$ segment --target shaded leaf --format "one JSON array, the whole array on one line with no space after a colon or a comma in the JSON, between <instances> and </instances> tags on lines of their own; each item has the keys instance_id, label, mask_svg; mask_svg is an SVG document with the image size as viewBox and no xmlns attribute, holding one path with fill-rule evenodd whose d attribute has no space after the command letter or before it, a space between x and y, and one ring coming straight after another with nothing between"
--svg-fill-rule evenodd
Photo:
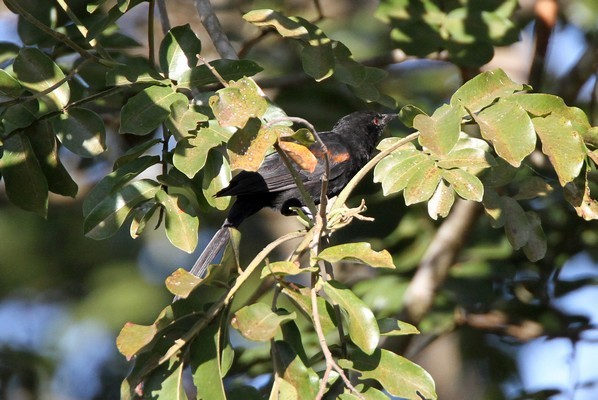
<instances>
[{"instance_id":1,"label":"shaded leaf","mask_svg":"<svg viewBox=\"0 0 598 400\"><path fill-rule=\"evenodd\" d=\"M52 119L52 125L54 132L63 145L72 152L82 157L94 157L102 153L106 150L106 135L104 122L100 116L94 112L90 110L82 108L70 108Z\"/></svg>"},{"instance_id":2,"label":"shaded leaf","mask_svg":"<svg viewBox=\"0 0 598 400\"><path fill-rule=\"evenodd\" d=\"M213 151L209 153L203 169L202 182L202 192L208 204L213 207L219 210L225 210L229 205L231 201L231 196L215 197L215 194L228 185L231 179L231 169L227 159L219 152Z\"/></svg>"},{"instance_id":3,"label":"shaded leaf","mask_svg":"<svg viewBox=\"0 0 598 400\"><path fill-rule=\"evenodd\" d=\"M586 171L586 175L583 179L579 177L572 182L567 183L563 189L565 198L575 209L579 217L580 217L587 221L598 219L598 202L596 199L592 198Z\"/></svg>"},{"instance_id":4,"label":"shaded leaf","mask_svg":"<svg viewBox=\"0 0 598 400\"><path fill-rule=\"evenodd\" d=\"M287 261L278 261L280 262L267 263L262 270L260 280L270 276L280 276L297 275L303 273L312 272L315 270L312 268L302 268L297 264L293 262Z\"/></svg>"},{"instance_id":5,"label":"shaded leaf","mask_svg":"<svg viewBox=\"0 0 598 400\"><path fill-rule=\"evenodd\" d=\"M417 107L412 105L407 105L402 107L398 114L399 119L406 127L410 128L414 127L414 119L419 115L428 115L424 111Z\"/></svg>"},{"instance_id":6,"label":"shaded leaf","mask_svg":"<svg viewBox=\"0 0 598 400\"><path fill-rule=\"evenodd\" d=\"M380 334L377 322L372 312L363 301L356 296L352 291L336 281L329 280L324 282L322 286L326 294L332 301L340 306L346 313L350 339L363 351L368 354L373 354L379 342L379 338Z\"/></svg>"},{"instance_id":7,"label":"shaded leaf","mask_svg":"<svg viewBox=\"0 0 598 400\"><path fill-rule=\"evenodd\" d=\"M334 55L330 40L326 39L324 42L316 45L306 46L303 48L300 54L302 64L304 71L318 82L319 82L328 78L334 73L335 62Z\"/></svg>"},{"instance_id":8,"label":"shaded leaf","mask_svg":"<svg viewBox=\"0 0 598 400\"><path fill-rule=\"evenodd\" d=\"M190 354L190 367L193 378L193 382L197 390L197 399L226 400L226 395L222 378L222 368L221 359L223 335L221 321L216 319L200 332L191 344L189 352Z\"/></svg>"},{"instance_id":9,"label":"shaded leaf","mask_svg":"<svg viewBox=\"0 0 598 400\"><path fill-rule=\"evenodd\" d=\"M273 338L279 330L280 325L286 321L291 320L296 318L296 314L279 315L271 310L270 306L263 303L255 303L242 308L235 313L230 324L241 333L246 338L253 341L267 341Z\"/></svg>"},{"instance_id":10,"label":"shaded leaf","mask_svg":"<svg viewBox=\"0 0 598 400\"><path fill-rule=\"evenodd\" d=\"M143 202L153 198L159 189L158 184L148 179L145 179L129 183L108 196L95 207L91 211L87 216L84 222L84 232L86 236L97 240L104 239L113 235L122 225L133 208Z\"/></svg>"},{"instance_id":11,"label":"shaded leaf","mask_svg":"<svg viewBox=\"0 0 598 400\"><path fill-rule=\"evenodd\" d=\"M153 131L158 128L160 124L166 120L170 114L170 107L176 101L188 101L185 95L175 92L171 87L159 86L154 85L143 90L128 100L121 110L121 120L120 133L129 133L137 135L145 135Z\"/></svg>"},{"instance_id":12,"label":"shaded leaf","mask_svg":"<svg viewBox=\"0 0 598 400\"><path fill-rule=\"evenodd\" d=\"M282 293L289 297L306 318L311 321L313 314L309 288L302 288L295 290L288 288L283 288ZM330 332L336 328L336 325L334 321L334 312L331 305L322 298L318 296L317 301L321 326L324 333Z\"/></svg>"},{"instance_id":13,"label":"shaded leaf","mask_svg":"<svg viewBox=\"0 0 598 400\"><path fill-rule=\"evenodd\" d=\"M168 117L165 121L165 125L178 141L191 134L196 134L200 123L203 122L208 121L208 117L195 109L195 107L190 107L188 99L172 102L170 115Z\"/></svg>"},{"instance_id":14,"label":"shaded leaf","mask_svg":"<svg viewBox=\"0 0 598 400\"><path fill-rule=\"evenodd\" d=\"M157 201L164 207L165 213L165 226L166 234L170 242L176 247L188 253L192 253L197 245L198 237L199 220L194 211L188 204L188 202L183 196L175 194L169 194L163 190L159 190L155 196Z\"/></svg>"},{"instance_id":15,"label":"shaded leaf","mask_svg":"<svg viewBox=\"0 0 598 400\"><path fill-rule=\"evenodd\" d=\"M497 154L515 167L519 167L523 159L530 154L535 149L536 141L536 137L533 124L526 111L521 108L515 101L499 101L473 117L480 127L480 129L483 137L491 142L495 149Z\"/></svg>"},{"instance_id":16,"label":"shaded leaf","mask_svg":"<svg viewBox=\"0 0 598 400\"><path fill-rule=\"evenodd\" d=\"M39 122L26 130L25 133L31 143L33 151L47 180L49 190L55 193L66 196L75 197L78 190L78 186L63 165L59 157L57 143L50 124L47 120Z\"/></svg>"},{"instance_id":17,"label":"shaded leaf","mask_svg":"<svg viewBox=\"0 0 598 400\"><path fill-rule=\"evenodd\" d=\"M312 399L316 398L319 388L319 380L318 376L313 369L306 366L288 344L282 341L275 341L272 347L272 353L277 374L294 389L299 398Z\"/></svg>"},{"instance_id":18,"label":"shaded leaf","mask_svg":"<svg viewBox=\"0 0 598 400\"><path fill-rule=\"evenodd\" d=\"M160 162L160 156L143 156L125 164L116 170L107 175L98 182L87 195L83 203L83 216L88 216L93 209L107 198L114 190L119 188L136 177L148 168Z\"/></svg>"},{"instance_id":19,"label":"shaded leaf","mask_svg":"<svg viewBox=\"0 0 598 400\"><path fill-rule=\"evenodd\" d=\"M319 253L317 258L323 260L333 263L343 260L357 261L377 268L389 268L394 269L395 267L393 263L392 256L386 250L378 251L372 250L370 243L362 242L357 243L350 243L338 245L326 248Z\"/></svg>"},{"instance_id":20,"label":"shaded leaf","mask_svg":"<svg viewBox=\"0 0 598 400\"><path fill-rule=\"evenodd\" d=\"M532 262L535 262L545 257L547 249L547 243L539 216L535 212L529 211L526 214L530 229L529 239L522 249L527 258Z\"/></svg>"},{"instance_id":21,"label":"shaded leaf","mask_svg":"<svg viewBox=\"0 0 598 400\"><path fill-rule=\"evenodd\" d=\"M361 373L361 379L374 379L380 383L389 394L406 399L437 399L434 382L430 374L418 365L406 359L387 350L377 350L370 355L357 351L352 354L351 360L338 360L341 367L350 369Z\"/></svg>"},{"instance_id":22,"label":"shaded leaf","mask_svg":"<svg viewBox=\"0 0 598 400\"><path fill-rule=\"evenodd\" d=\"M30 47L25 47L20 50L14 62L13 69L17 78L24 87L35 93L46 91L63 80L65 76L58 65L49 57L41 51L36 48ZM70 97L70 89L68 83L65 82L41 98L49 106L51 110L61 110L68 104Z\"/></svg>"},{"instance_id":23,"label":"shaded leaf","mask_svg":"<svg viewBox=\"0 0 598 400\"><path fill-rule=\"evenodd\" d=\"M6 193L11 202L17 206L25 210L34 212L45 218L47 214L48 202L48 185L42 169L35 155L34 151L28 138L23 133L18 133L3 140L3 153L0 159L0 171L6 187Z\"/></svg>"},{"instance_id":24,"label":"shaded leaf","mask_svg":"<svg viewBox=\"0 0 598 400\"><path fill-rule=\"evenodd\" d=\"M24 89L19 82L14 77L4 70L2 69L0 72L0 96L11 98L15 98L21 95L24 91Z\"/></svg>"},{"instance_id":25,"label":"shaded leaf","mask_svg":"<svg viewBox=\"0 0 598 400\"><path fill-rule=\"evenodd\" d=\"M128 150L114 162L113 172L126 164L131 162L137 159L141 156L152 147L157 144L162 142L162 140L158 138L155 139L147 140L133 147Z\"/></svg>"},{"instance_id":26,"label":"shaded leaf","mask_svg":"<svg viewBox=\"0 0 598 400\"><path fill-rule=\"evenodd\" d=\"M507 196L501 196L505 218L505 232L509 241L514 249L517 250L523 247L528 241L530 237L531 227L525 212L517 201Z\"/></svg>"},{"instance_id":27,"label":"shaded leaf","mask_svg":"<svg viewBox=\"0 0 598 400\"><path fill-rule=\"evenodd\" d=\"M502 199L494 189L485 190L482 202L486 214L490 219L491 226L494 228L499 228L503 226L505 221L504 207L503 204Z\"/></svg>"},{"instance_id":28,"label":"shaded leaf","mask_svg":"<svg viewBox=\"0 0 598 400\"><path fill-rule=\"evenodd\" d=\"M553 191L553 187L547 183L545 179L536 176L532 176L526 178L519 183L518 192L512 197L516 200L526 200L533 199L539 197L546 196Z\"/></svg>"},{"instance_id":29,"label":"shaded leaf","mask_svg":"<svg viewBox=\"0 0 598 400\"><path fill-rule=\"evenodd\" d=\"M244 77L249 77L254 75L263 70L259 65L252 61L248 60L235 60L220 59L209 62L209 63L225 81L238 80ZM177 86L181 88L196 89L200 88L209 84L219 83L218 79L206 65L200 65L184 72L179 79Z\"/></svg>"},{"instance_id":30,"label":"shaded leaf","mask_svg":"<svg viewBox=\"0 0 598 400\"><path fill-rule=\"evenodd\" d=\"M2 114L2 119L3 135L8 134L18 129L27 127L33 124L37 119L39 108L39 103L36 101L29 101L25 102L21 102L7 108Z\"/></svg>"}]
</instances>

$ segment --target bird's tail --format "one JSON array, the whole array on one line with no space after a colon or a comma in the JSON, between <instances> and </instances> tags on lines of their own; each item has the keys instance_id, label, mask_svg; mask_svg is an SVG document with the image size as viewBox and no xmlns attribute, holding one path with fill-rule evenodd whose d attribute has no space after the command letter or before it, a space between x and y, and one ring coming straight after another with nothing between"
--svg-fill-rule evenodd
<instances>
[{"instance_id":1,"label":"bird's tail","mask_svg":"<svg viewBox=\"0 0 598 400\"><path fill-rule=\"evenodd\" d=\"M194 275L200 278L204 278L208 266L226 244L230 238L230 233L229 229L231 225L226 220L221 228L216 232L210 241L196 261L190 271Z\"/></svg>"}]
</instances>

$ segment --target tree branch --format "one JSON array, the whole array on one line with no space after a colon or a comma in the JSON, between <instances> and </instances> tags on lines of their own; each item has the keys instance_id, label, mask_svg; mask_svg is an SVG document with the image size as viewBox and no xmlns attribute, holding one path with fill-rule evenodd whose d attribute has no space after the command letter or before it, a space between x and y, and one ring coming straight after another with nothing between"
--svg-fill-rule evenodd
<instances>
[{"instance_id":1,"label":"tree branch","mask_svg":"<svg viewBox=\"0 0 598 400\"><path fill-rule=\"evenodd\" d=\"M195 0L195 5L202 23L209 35L217 51L222 58L227 59L238 59L238 55L224 32L218 19L214 12L211 4L209 0Z\"/></svg>"}]
</instances>

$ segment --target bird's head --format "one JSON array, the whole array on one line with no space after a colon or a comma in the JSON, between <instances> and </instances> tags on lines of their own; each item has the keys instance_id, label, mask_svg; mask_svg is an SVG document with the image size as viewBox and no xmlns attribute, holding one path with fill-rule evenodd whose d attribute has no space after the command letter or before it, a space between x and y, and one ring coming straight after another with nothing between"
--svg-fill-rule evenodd
<instances>
[{"instance_id":1,"label":"bird's head","mask_svg":"<svg viewBox=\"0 0 598 400\"><path fill-rule=\"evenodd\" d=\"M367 136L370 146L375 146L379 140L386 125L393 119L397 117L397 114L386 114L373 111L357 111L343 117L336 123L333 129L335 131L344 131L351 132L355 135L360 135L364 134Z\"/></svg>"}]
</instances>

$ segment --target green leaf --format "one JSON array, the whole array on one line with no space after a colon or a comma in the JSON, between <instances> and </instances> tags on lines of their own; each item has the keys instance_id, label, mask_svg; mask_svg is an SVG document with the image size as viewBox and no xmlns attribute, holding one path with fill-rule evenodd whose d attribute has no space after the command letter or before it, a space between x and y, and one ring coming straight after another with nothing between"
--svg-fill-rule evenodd
<instances>
[{"instance_id":1,"label":"green leaf","mask_svg":"<svg viewBox=\"0 0 598 400\"><path fill-rule=\"evenodd\" d=\"M166 193L164 190L159 190L156 194L156 200L164 207L165 213L165 224L166 234L170 242L176 247L188 253L192 253L197 245L198 237L199 220L194 211L188 204L188 201L180 195Z\"/></svg>"},{"instance_id":2,"label":"green leaf","mask_svg":"<svg viewBox=\"0 0 598 400\"><path fill-rule=\"evenodd\" d=\"M454 203L455 195L454 189L446 184L445 180L441 180L438 185L434 193L428 202L428 214L432 219L437 220L438 216L443 218L447 216L451 209Z\"/></svg>"},{"instance_id":3,"label":"green leaf","mask_svg":"<svg viewBox=\"0 0 598 400\"><path fill-rule=\"evenodd\" d=\"M162 140L158 138L145 141L133 147L128 150L114 162L113 171L114 171L128 163L129 163L139 158L149 149L157 144L162 142Z\"/></svg>"},{"instance_id":4,"label":"green leaf","mask_svg":"<svg viewBox=\"0 0 598 400\"><path fill-rule=\"evenodd\" d=\"M115 190L120 188L125 184L133 179L148 168L160 162L160 156L144 156L125 164L103 178L87 195L83 203L83 214L86 218L94 208L103 201Z\"/></svg>"},{"instance_id":5,"label":"green leaf","mask_svg":"<svg viewBox=\"0 0 598 400\"><path fill-rule=\"evenodd\" d=\"M160 45L159 56L159 62L163 72L167 72L169 79L178 80L184 72L197 65L197 57L201 50L201 43L189 24L175 27L169 30L163 39Z\"/></svg>"},{"instance_id":6,"label":"green leaf","mask_svg":"<svg viewBox=\"0 0 598 400\"><path fill-rule=\"evenodd\" d=\"M138 205L143 202L153 198L160 188L158 184L151 180L147 179L143 179L129 183L108 196L94 208L91 211L84 221L84 233L87 237L98 240L104 239L114 235L124 222L132 210Z\"/></svg>"},{"instance_id":7,"label":"green leaf","mask_svg":"<svg viewBox=\"0 0 598 400\"><path fill-rule=\"evenodd\" d=\"M397 336L419 334L420 332L416 327L408 323L392 318L385 318L378 321L381 336Z\"/></svg>"},{"instance_id":8,"label":"green leaf","mask_svg":"<svg viewBox=\"0 0 598 400\"><path fill-rule=\"evenodd\" d=\"M140 325L129 322L127 322L121 330L116 340L116 345L120 353L124 355L129 360L139 352L144 347L150 343L154 338L158 331L158 327L154 324L146 326L147 325Z\"/></svg>"},{"instance_id":9,"label":"green leaf","mask_svg":"<svg viewBox=\"0 0 598 400\"><path fill-rule=\"evenodd\" d=\"M279 137L277 135L278 127L266 128L262 128L260 120L252 117L243 128L237 131L229 140L227 146L232 170L241 169L251 171L256 171L261 164L267 152Z\"/></svg>"},{"instance_id":10,"label":"green leaf","mask_svg":"<svg viewBox=\"0 0 598 400\"><path fill-rule=\"evenodd\" d=\"M505 215L505 224L504 228L508 239L514 249L517 250L521 248L528 243L530 237L531 227L527 217L527 215L518 202L510 197L506 196L501 197L503 207L503 211Z\"/></svg>"},{"instance_id":11,"label":"green leaf","mask_svg":"<svg viewBox=\"0 0 598 400\"><path fill-rule=\"evenodd\" d=\"M282 341L275 341L272 347L273 363L276 368L277 375L291 386L298 397L295 398L316 399L319 388L319 380L318 376L312 368L308 368L288 344ZM285 399L289 397L280 396L275 398Z\"/></svg>"},{"instance_id":12,"label":"green leaf","mask_svg":"<svg viewBox=\"0 0 598 400\"><path fill-rule=\"evenodd\" d=\"M58 146L49 121L43 120L25 130L25 135L29 138L34 153L47 180L49 190L54 193L66 196L75 197L79 188L63 165L58 155Z\"/></svg>"},{"instance_id":13,"label":"green leaf","mask_svg":"<svg viewBox=\"0 0 598 400\"><path fill-rule=\"evenodd\" d=\"M531 120L542 143L542 152L548 156L557 174L561 187L570 182L579 175L585 159L587 152L582 138L577 131L573 128L571 119L561 116L551 114L543 118L535 118Z\"/></svg>"},{"instance_id":14,"label":"green leaf","mask_svg":"<svg viewBox=\"0 0 598 400\"><path fill-rule=\"evenodd\" d=\"M0 64L4 64L7 61L13 59L17 56L19 51L21 47L14 43L5 41L0 41Z\"/></svg>"},{"instance_id":15,"label":"green leaf","mask_svg":"<svg viewBox=\"0 0 598 400\"><path fill-rule=\"evenodd\" d=\"M374 182L381 182L383 190L385 196L391 193L399 192L405 188L411 178L419 169L421 164L428 164L430 159L429 156L419 150L406 148L408 149L400 149L390 154L379 162L376 166L374 172Z\"/></svg>"},{"instance_id":16,"label":"green leaf","mask_svg":"<svg viewBox=\"0 0 598 400\"><path fill-rule=\"evenodd\" d=\"M317 259L324 260L333 263L343 260L357 261L376 268L387 268L394 269L395 267L393 263L392 257L388 251L384 250L378 252L371 249L370 243L362 242L357 243L350 243L338 245L326 248L318 254Z\"/></svg>"},{"instance_id":17,"label":"green leaf","mask_svg":"<svg viewBox=\"0 0 598 400\"><path fill-rule=\"evenodd\" d=\"M22 102L9 107L3 112L2 116L3 134L5 135L14 131L15 130L27 127L33 124L37 120L37 116L39 109L39 103L36 101L28 101L26 102Z\"/></svg>"},{"instance_id":18,"label":"green leaf","mask_svg":"<svg viewBox=\"0 0 598 400\"><path fill-rule=\"evenodd\" d=\"M216 70L221 77L226 81L235 81L245 77L250 77L264 70L253 61L247 60L234 60L220 59L209 62L209 65ZM184 72L181 76L176 87L191 89L198 89L210 84L220 83L218 79L210 69L205 65L200 65Z\"/></svg>"},{"instance_id":19,"label":"green leaf","mask_svg":"<svg viewBox=\"0 0 598 400\"><path fill-rule=\"evenodd\" d=\"M121 111L121 120L120 133L129 133L137 135L145 135L158 128L160 124L166 120L170 114L170 106L176 101L188 101L185 95L175 92L171 87L155 86L151 86L140 92L128 100Z\"/></svg>"},{"instance_id":20,"label":"green leaf","mask_svg":"<svg viewBox=\"0 0 598 400\"><path fill-rule=\"evenodd\" d=\"M138 238L143 232L147 226L149 222L154 215L156 211L160 208L158 204L154 201L150 201L137 208L133 212L133 217L130 225L129 232L132 239Z\"/></svg>"},{"instance_id":21,"label":"green leaf","mask_svg":"<svg viewBox=\"0 0 598 400\"><path fill-rule=\"evenodd\" d=\"M524 86L513 81L500 68L492 71L483 72L467 82L452 95L450 103L455 106L460 104L472 113L478 112L492 103L498 98L508 96L516 92L524 90Z\"/></svg>"},{"instance_id":22,"label":"green leaf","mask_svg":"<svg viewBox=\"0 0 598 400\"><path fill-rule=\"evenodd\" d=\"M16 76L22 86L35 93L46 91L64 79L65 75L54 61L41 51L32 47L21 48L14 62L13 70ZM70 89L68 83L64 82L56 88L41 98L48 105L51 110L61 110L68 104L70 97Z\"/></svg>"},{"instance_id":23,"label":"green leaf","mask_svg":"<svg viewBox=\"0 0 598 400\"><path fill-rule=\"evenodd\" d=\"M380 390L370 387L366 386L362 384L355 386L361 395L362 399L369 400L388 400L388 396ZM339 395L338 400L360 400L360 397L358 397L351 391L345 388L345 393Z\"/></svg>"},{"instance_id":24,"label":"green leaf","mask_svg":"<svg viewBox=\"0 0 598 400\"><path fill-rule=\"evenodd\" d=\"M15 98L21 95L24 91L22 85L14 77L4 70L2 69L0 72L0 96L4 96L10 98Z\"/></svg>"},{"instance_id":25,"label":"green leaf","mask_svg":"<svg viewBox=\"0 0 598 400\"><path fill-rule=\"evenodd\" d=\"M301 268L300 265L290 261L278 261L280 262L267 263L262 270L260 280L270 276L282 276L297 275L303 273L315 272L313 268Z\"/></svg>"},{"instance_id":26,"label":"green leaf","mask_svg":"<svg viewBox=\"0 0 598 400\"><path fill-rule=\"evenodd\" d=\"M438 397L435 391L435 384L430 374L418 365L406 359L387 350L378 350L369 355L356 351L352 355L351 360L338 360L341 367L350 369L361 373L361 379L373 379L379 382L390 395L407 399L437 399Z\"/></svg>"},{"instance_id":27,"label":"green leaf","mask_svg":"<svg viewBox=\"0 0 598 400\"><path fill-rule=\"evenodd\" d=\"M443 155L449 153L456 144L459 138L461 130L461 122L462 110L460 106L443 105L435 111L433 115L429 117L424 114L419 114L414 117L413 123L413 127L420 132L419 143L430 150L434 154Z\"/></svg>"},{"instance_id":28,"label":"green leaf","mask_svg":"<svg viewBox=\"0 0 598 400\"><path fill-rule=\"evenodd\" d=\"M82 108L71 108L51 119L54 132L63 145L72 152L82 157L94 157L102 153L106 150L106 135L104 123L101 117L94 112L90 110Z\"/></svg>"},{"instance_id":29,"label":"green leaf","mask_svg":"<svg viewBox=\"0 0 598 400\"><path fill-rule=\"evenodd\" d=\"M178 296L182 298L187 298L191 292L196 286L200 284L201 279L182 268L179 268L166 278L165 284L168 290L174 295Z\"/></svg>"},{"instance_id":30,"label":"green leaf","mask_svg":"<svg viewBox=\"0 0 598 400\"><path fill-rule=\"evenodd\" d=\"M441 177L448 182L457 193L458 195L467 200L481 202L484 194L484 187L479 178L461 169L453 169L449 170L444 170Z\"/></svg>"},{"instance_id":31,"label":"green leaf","mask_svg":"<svg viewBox=\"0 0 598 400\"><path fill-rule=\"evenodd\" d=\"M586 176L582 178L578 178L564 186L563 190L565 199L574 207L579 217L580 217L587 221L598 219L598 201L591 196L588 178L587 176L588 172L586 168Z\"/></svg>"},{"instance_id":32,"label":"green leaf","mask_svg":"<svg viewBox=\"0 0 598 400\"><path fill-rule=\"evenodd\" d=\"M492 143L498 155L515 167L519 167L522 160L534 150L536 145L536 137L533 124L526 111L513 101L506 100L502 100L483 110L474 118L480 127L481 133L484 138Z\"/></svg>"},{"instance_id":33,"label":"green leaf","mask_svg":"<svg viewBox=\"0 0 598 400\"><path fill-rule=\"evenodd\" d=\"M445 169L460 168L472 173L480 172L483 169L492 167L496 163L490 154L487 152L478 148L466 148L458 149L454 148L453 151L442 157L437 162L437 167Z\"/></svg>"},{"instance_id":34,"label":"green leaf","mask_svg":"<svg viewBox=\"0 0 598 400\"><path fill-rule=\"evenodd\" d=\"M253 341L268 341L273 338L279 331L279 326L287 321L296 318L296 314L279 315L271 310L270 306L263 303L256 303L243 307L234 314L231 324L237 330L246 338Z\"/></svg>"},{"instance_id":35,"label":"green leaf","mask_svg":"<svg viewBox=\"0 0 598 400\"><path fill-rule=\"evenodd\" d=\"M253 10L243 15L243 18L248 22L259 27L269 26L275 29L281 36L295 39L299 39L307 41L309 37L309 33L306 27L299 22L296 18L289 18L276 11L269 9L260 9L256 10Z\"/></svg>"},{"instance_id":36,"label":"green leaf","mask_svg":"<svg viewBox=\"0 0 598 400\"><path fill-rule=\"evenodd\" d=\"M443 170L437 167L435 162L431 159L427 159L427 160L419 164L416 172L410 178L404 191L405 204L409 205L429 200L436 190L443 174Z\"/></svg>"},{"instance_id":37,"label":"green leaf","mask_svg":"<svg viewBox=\"0 0 598 400\"><path fill-rule=\"evenodd\" d=\"M190 134L197 134L197 130L199 129L199 124L208 120L207 116L197 111L194 106L190 108L188 99L182 100L171 103L171 112L165 122L166 125L169 130L175 137L179 141Z\"/></svg>"},{"instance_id":38,"label":"green leaf","mask_svg":"<svg viewBox=\"0 0 598 400\"><path fill-rule=\"evenodd\" d=\"M528 211L526 214L530 229L530 233L528 241L522 248L523 251L529 261L534 262L538 261L544 257L547 250L547 243L541 223L540 217L534 212Z\"/></svg>"},{"instance_id":39,"label":"green leaf","mask_svg":"<svg viewBox=\"0 0 598 400\"><path fill-rule=\"evenodd\" d=\"M226 400L226 396L222 379L222 373L221 354L222 350L221 343L227 340L223 338L222 325L221 321L216 319L200 332L191 344L189 352L190 356L190 366L194 384L197 389L197 399Z\"/></svg>"},{"instance_id":40,"label":"green leaf","mask_svg":"<svg viewBox=\"0 0 598 400\"><path fill-rule=\"evenodd\" d=\"M204 166L208 157L209 150L228 140L228 137L224 136L222 130L211 127L200 128L196 136L186 138L178 142L173 154L173 163L176 168L190 178L193 178Z\"/></svg>"},{"instance_id":41,"label":"green leaf","mask_svg":"<svg viewBox=\"0 0 598 400\"><path fill-rule=\"evenodd\" d=\"M489 190L485 190L482 202L486 214L490 219L491 226L494 228L499 228L504 226L505 220L504 205L501 196L500 197L494 188Z\"/></svg>"},{"instance_id":42,"label":"green leaf","mask_svg":"<svg viewBox=\"0 0 598 400\"><path fill-rule=\"evenodd\" d=\"M375 318L372 312L363 301L358 298L352 291L336 281L329 280L322 285L323 289L330 300L339 305L345 312L348 319L349 336L353 342L363 351L368 354L373 354L379 342L380 332Z\"/></svg>"},{"instance_id":43,"label":"green leaf","mask_svg":"<svg viewBox=\"0 0 598 400\"><path fill-rule=\"evenodd\" d=\"M237 81L231 81L228 87L218 90L215 96L210 97L209 103L216 118L222 127L232 126L240 128L244 127L247 122L250 118L260 118L266 111L268 107L267 101L260 93L261 91L255 82L250 78L243 78Z\"/></svg>"},{"instance_id":44,"label":"green leaf","mask_svg":"<svg viewBox=\"0 0 598 400\"><path fill-rule=\"evenodd\" d=\"M22 209L34 212L46 218L48 205L48 184L29 140L24 134L19 133L11 136L3 141L3 154L0 160L0 171L6 187L6 193L11 202Z\"/></svg>"},{"instance_id":45,"label":"green leaf","mask_svg":"<svg viewBox=\"0 0 598 400\"><path fill-rule=\"evenodd\" d=\"M159 399L160 398L166 398L180 400L186 400L188 399L185 391L183 373L185 365L182 361L173 358L168 362L170 363L159 366L157 370L153 372L151 377L144 385L144 391L150 394L151 398ZM154 383L158 386L154 390Z\"/></svg>"},{"instance_id":46,"label":"green leaf","mask_svg":"<svg viewBox=\"0 0 598 400\"><path fill-rule=\"evenodd\" d=\"M289 297L299 310L311 322L313 314L309 288L303 288L295 290L288 288L283 288L282 293ZM334 315L334 311L331 305L322 298L318 296L317 301L318 306L320 323L325 334L333 331L336 327Z\"/></svg>"},{"instance_id":47,"label":"green leaf","mask_svg":"<svg viewBox=\"0 0 598 400\"><path fill-rule=\"evenodd\" d=\"M398 114L399 119L406 127L410 128L414 128L414 119L419 115L428 115L424 111L415 106L411 105L407 105L402 107Z\"/></svg>"},{"instance_id":48,"label":"green leaf","mask_svg":"<svg viewBox=\"0 0 598 400\"><path fill-rule=\"evenodd\" d=\"M221 152L213 151L209 153L203 169L202 182L202 192L208 204L213 207L219 210L225 210L229 205L232 199L228 196L222 197L215 197L216 193L228 185L231 179L231 169L227 159L221 155Z\"/></svg>"},{"instance_id":49,"label":"green leaf","mask_svg":"<svg viewBox=\"0 0 598 400\"><path fill-rule=\"evenodd\" d=\"M519 182L519 187L517 193L512 197L516 200L526 200L533 199L539 197L546 196L553 191L553 187L545 181L546 180L537 176L531 176L526 178Z\"/></svg>"},{"instance_id":50,"label":"green leaf","mask_svg":"<svg viewBox=\"0 0 598 400\"><path fill-rule=\"evenodd\" d=\"M335 63L334 54L330 41L329 42L314 46L305 46L302 50L300 54L303 69L308 75L312 77L318 82L329 78L334 72Z\"/></svg>"}]
</instances>

